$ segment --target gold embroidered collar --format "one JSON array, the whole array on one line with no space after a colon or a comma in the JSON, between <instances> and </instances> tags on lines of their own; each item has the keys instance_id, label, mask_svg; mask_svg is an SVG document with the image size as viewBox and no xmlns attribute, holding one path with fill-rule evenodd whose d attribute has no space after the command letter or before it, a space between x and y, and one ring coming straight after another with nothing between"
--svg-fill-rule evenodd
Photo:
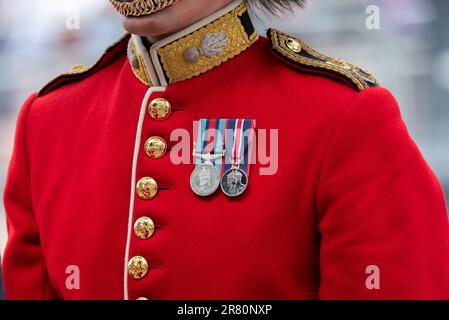
<instances>
[{"instance_id":1,"label":"gold embroidered collar","mask_svg":"<svg viewBox=\"0 0 449 320\"><path fill-rule=\"evenodd\" d=\"M181 81L193 78L218 66L241 53L257 41L258 36L251 22L246 6L242 0L236 0L225 8L189 27L169 37L152 44L148 49L143 38L133 34L128 45L128 59L135 75L141 82L148 86L166 86Z\"/></svg>"}]
</instances>

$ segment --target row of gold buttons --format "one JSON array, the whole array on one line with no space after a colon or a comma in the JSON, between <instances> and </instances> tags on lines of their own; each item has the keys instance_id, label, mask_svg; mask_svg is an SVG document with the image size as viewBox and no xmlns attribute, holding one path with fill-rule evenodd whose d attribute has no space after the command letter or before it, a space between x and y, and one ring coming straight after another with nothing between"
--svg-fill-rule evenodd
<instances>
[{"instance_id":1,"label":"row of gold buttons","mask_svg":"<svg viewBox=\"0 0 449 320\"><path fill-rule=\"evenodd\" d=\"M152 119L160 121L168 119L170 117L172 110L170 103L166 100L162 98L158 98L149 103L148 110L149 115ZM152 136L144 143L144 149L147 156L153 159L158 159L163 157L167 151L167 144L164 139L158 136ZM142 177L137 183L136 188L136 192L139 198L143 200L149 200L154 198L158 192L158 184L152 177ZM146 240L152 237L155 231L155 225L153 220L147 216L143 216L136 220L134 227L134 233L137 238L142 240ZM147 275L149 267L148 261L143 256L134 256L128 263L128 272L131 278L138 280L143 278ZM141 297L137 300L149 300L145 297Z\"/></svg>"},{"instance_id":2,"label":"row of gold buttons","mask_svg":"<svg viewBox=\"0 0 449 320\"><path fill-rule=\"evenodd\" d=\"M161 121L169 118L172 111L171 104L166 99L160 98L155 99L149 104L148 109L149 114L152 119ZM167 151L167 144L163 138L157 136L153 136L146 141L144 147L145 152L151 159L158 159L163 157ZM141 199L146 200L152 199L158 194L158 184L152 177L143 177L138 182L136 188L137 194Z\"/></svg>"}]
</instances>

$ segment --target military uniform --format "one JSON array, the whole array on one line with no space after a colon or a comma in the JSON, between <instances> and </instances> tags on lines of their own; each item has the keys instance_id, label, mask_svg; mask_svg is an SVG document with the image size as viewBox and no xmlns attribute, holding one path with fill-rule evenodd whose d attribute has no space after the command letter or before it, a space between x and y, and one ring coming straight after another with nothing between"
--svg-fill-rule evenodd
<instances>
[{"instance_id":1,"label":"military uniform","mask_svg":"<svg viewBox=\"0 0 449 320\"><path fill-rule=\"evenodd\" d=\"M267 39L256 34L244 4L237 1L222 10L186 29L153 44L140 37L127 34L108 49L100 60L91 68L77 67L70 73L60 76L28 99L21 111L5 192L9 239L4 258L5 287L8 299L214 299L449 298L449 228L445 200L439 183L409 135L394 98L370 74L351 64L322 55L298 39L270 28ZM240 197L231 198L220 192L202 198L190 190L189 178L194 168L194 164L174 164L171 158L176 141L170 138L174 129L182 128L193 134L192 122L200 119L256 119L258 129L278 129L278 169L274 175L260 174L265 164L258 162L252 165L248 188ZM380 289L368 290L366 269L373 264L380 270ZM66 268L73 265L79 268L80 289L68 288ZM204 42L217 50L206 50Z\"/></svg>"}]
</instances>

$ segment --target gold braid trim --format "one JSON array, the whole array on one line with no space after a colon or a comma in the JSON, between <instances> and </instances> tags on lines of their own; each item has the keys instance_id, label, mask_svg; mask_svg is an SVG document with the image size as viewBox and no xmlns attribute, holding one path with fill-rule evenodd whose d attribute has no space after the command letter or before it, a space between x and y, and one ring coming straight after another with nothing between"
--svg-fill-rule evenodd
<instances>
[{"instance_id":1,"label":"gold braid trim","mask_svg":"<svg viewBox=\"0 0 449 320\"><path fill-rule=\"evenodd\" d=\"M256 32L248 36L239 18L247 11L246 5L242 3L232 11L219 18L215 21L184 37L171 43L164 47L157 50L163 68L170 84L189 79L204 73L220 65L241 53L247 49L258 40L258 36ZM201 56L196 63L190 63L186 62L183 55L188 48L196 47L200 46L204 35L209 33L226 33L228 37L228 42L222 53L218 56L212 57Z\"/></svg>"},{"instance_id":2,"label":"gold braid trim","mask_svg":"<svg viewBox=\"0 0 449 320\"><path fill-rule=\"evenodd\" d=\"M143 58L137 49L136 45L134 42L132 36L129 42L127 51L128 59L134 74L141 82L147 86L151 86L151 81L145 64Z\"/></svg>"},{"instance_id":3,"label":"gold braid trim","mask_svg":"<svg viewBox=\"0 0 449 320\"><path fill-rule=\"evenodd\" d=\"M302 67L311 67L310 69L328 70L334 75L339 76L349 81L360 91L375 86L380 86L379 82L368 72L358 67L343 60L333 58L320 53L315 50L299 39L286 34L277 30L271 29L269 31L269 35L272 42L272 49L282 56L287 58ZM299 52L295 52L289 47L288 43L292 41L300 45Z\"/></svg>"}]
</instances>

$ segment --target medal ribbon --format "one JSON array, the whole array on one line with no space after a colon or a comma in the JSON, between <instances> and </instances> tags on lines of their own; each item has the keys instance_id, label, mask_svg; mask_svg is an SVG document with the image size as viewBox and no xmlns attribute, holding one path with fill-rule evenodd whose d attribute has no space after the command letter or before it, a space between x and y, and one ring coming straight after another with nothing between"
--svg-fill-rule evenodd
<instances>
[{"instance_id":1,"label":"medal ribbon","mask_svg":"<svg viewBox=\"0 0 449 320\"><path fill-rule=\"evenodd\" d=\"M225 164L223 169L224 173L232 168L238 168L245 172L249 177L250 165L252 163L254 138L255 135L256 121L252 119L228 119L226 125L225 145L226 147Z\"/></svg>"},{"instance_id":2,"label":"medal ribbon","mask_svg":"<svg viewBox=\"0 0 449 320\"><path fill-rule=\"evenodd\" d=\"M232 168L239 168L249 176L250 168L252 161L255 138L256 121L253 119L203 119L195 121L194 128L195 153L206 155L207 153L216 154L221 154L224 146L226 151L224 159L220 158L216 159L214 163L218 171L222 174ZM200 157L195 157L195 166L201 165L205 161Z\"/></svg>"},{"instance_id":3,"label":"medal ribbon","mask_svg":"<svg viewBox=\"0 0 449 320\"><path fill-rule=\"evenodd\" d=\"M219 127L220 120L212 119L203 119L194 122L194 129L195 153L205 155L209 153L212 154L218 154L222 152L223 148L223 135L220 135ZM200 157L195 157L194 159L196 167L200 165L206 161ZM220 159L214 161L217 162L220 160L220 164L222 159Z\"/></svg>"}]
</instances>

